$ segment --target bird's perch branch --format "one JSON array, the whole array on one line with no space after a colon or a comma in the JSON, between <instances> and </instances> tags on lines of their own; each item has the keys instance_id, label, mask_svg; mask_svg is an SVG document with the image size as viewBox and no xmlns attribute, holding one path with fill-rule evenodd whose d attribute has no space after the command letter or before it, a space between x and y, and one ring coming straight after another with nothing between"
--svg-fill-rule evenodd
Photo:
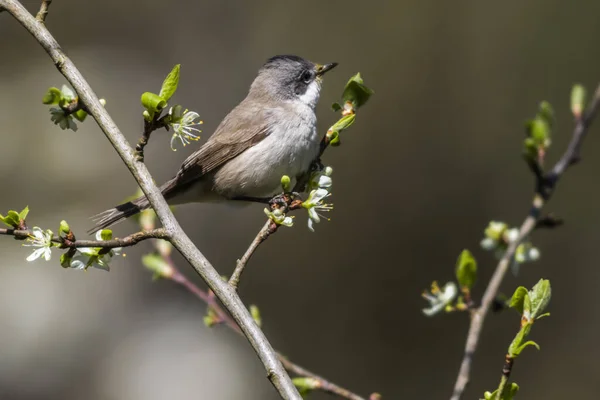
<instances>
[{"instance_id":1,"label":"bird's perch branch","mask_svg":"<svg viewBox=\"0 0 600 400\"><path fill-rule=\"evenodd\" d=\"M598 86L587 110L583 115L576 116L575 125L571 140L565 152L554 166L547 174L543 174L540 169L533 169L536 180L536 188L531 210L520 227L518 239L512 242L499 262L493 275L489 282L482 299L480 307L472 311L471 320L464 352L463 358L455 385L451 400L459 400L462 396L469 381L473 356L477 348L484 321L496 296L513 259L518 246L538 225L541 211L546 202L551 198L558 182L567 168L580 160L581 146L589 128L600 107L600 86Z\"/></svg>"},{"instance_id":2,"label":"bird's perch branch","mask_svg":"<svg viewBox=\"0 0 600 400\"><path fill-rule=\"evenodd\" d=\"M49 55L58 69L76 91L80 100L86 107L134 177L149 201L171 242L175 247L203 279L229 312L255 350L264 366L268 377L283 399L301 400L301 397L272 347L250 314L232 286L222 280L220 275L184 232L171 212L167 203L146 167L142 162L137 161L133 150L126 139L102 105L92 89L74 64L65 54L58 43L42 23L35 18L16 0L0 0L0 6L13 16L39 43Z\"/></svg>"}]
</instances>

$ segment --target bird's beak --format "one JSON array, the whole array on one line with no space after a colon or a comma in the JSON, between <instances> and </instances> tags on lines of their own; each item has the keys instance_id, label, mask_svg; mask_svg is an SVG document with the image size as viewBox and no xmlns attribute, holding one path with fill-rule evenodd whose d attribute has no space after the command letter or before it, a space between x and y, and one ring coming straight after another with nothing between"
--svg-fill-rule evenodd
<instances>
[{"instance_id":1,"label":"bird's beak","mask_svg":"<svg viewBox=\"0 0 600 400\"><path fill-rule=\"evenodd\" d=\"M328 71L332 69L338 65L338 63L332 62L334 63L330 63L322 65L317 65L316 69L317 75L317 76L321 76L325 74Z\"/></svg>"}]
</instances>

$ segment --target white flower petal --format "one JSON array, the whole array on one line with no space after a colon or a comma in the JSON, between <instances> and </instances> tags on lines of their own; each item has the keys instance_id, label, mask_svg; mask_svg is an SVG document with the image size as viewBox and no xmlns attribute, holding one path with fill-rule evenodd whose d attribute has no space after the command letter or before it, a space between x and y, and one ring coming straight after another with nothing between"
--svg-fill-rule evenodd
<instances>
[{"instance_id":1,"label":"white flower petal","mask_svg":"<svg viewBox=\"0 0 600 400\"><path fill-rule=\"evenodd\" d=\"M44 254L45 250L45 248L38 248L30 255L26 258L26 261L30 262L35 260L37 259Z\"/></svg>"}]
</instances>

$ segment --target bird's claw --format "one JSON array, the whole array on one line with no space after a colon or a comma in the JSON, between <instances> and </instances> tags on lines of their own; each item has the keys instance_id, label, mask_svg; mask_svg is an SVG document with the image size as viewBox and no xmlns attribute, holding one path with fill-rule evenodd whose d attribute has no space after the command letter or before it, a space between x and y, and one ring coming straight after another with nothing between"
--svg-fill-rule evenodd
<instances>
[{"instance_id":1,"label":"bird's claw","mask_svg":"<svg viewBox=\"0 0 600 400\"><path fill-rule=\"evenodd\" d=\"M299 208L302 204L302 200L299 193L295 192L287 192L275 196L269 201L269 205L272 211L279 209L285 213L291 210Z\"/></svg>"}]
</instances>

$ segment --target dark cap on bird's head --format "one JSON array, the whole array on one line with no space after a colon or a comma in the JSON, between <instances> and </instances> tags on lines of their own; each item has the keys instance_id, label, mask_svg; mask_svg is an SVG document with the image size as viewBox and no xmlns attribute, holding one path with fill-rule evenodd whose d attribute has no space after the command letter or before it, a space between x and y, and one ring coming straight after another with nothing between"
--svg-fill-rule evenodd
<instances>
[{"instance_id":1,"label":"dark cap on bird's head","mask_svg":"<svg viewBox=\"0 0 600 400\"><path fill-rule=\"evenodd\" d=\"M264 95L269 95L278 99L287 100L298 99L305 103L314 107L319 96L321 80L324 74L335 67L338 63L330 63L322 65L310 61L301 57L293 55L279 55L269 58L266 63L262 66L257 77L251 87L251 93L257 91Z\"/></svg>"}]
</instances>

